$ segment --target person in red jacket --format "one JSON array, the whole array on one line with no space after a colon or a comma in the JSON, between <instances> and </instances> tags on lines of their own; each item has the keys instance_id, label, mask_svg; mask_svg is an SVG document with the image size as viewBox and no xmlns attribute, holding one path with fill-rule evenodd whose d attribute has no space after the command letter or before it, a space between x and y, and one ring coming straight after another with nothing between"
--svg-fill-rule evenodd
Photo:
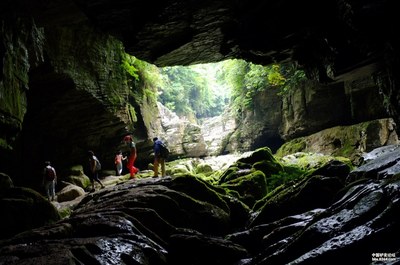
<instances>
[{"instance_id":1,"label":"person in red jacket","mask_svg":"<svg viewBox=\"0 0 400 265\"><path fill-rule=\"evenodd\" d=\"M125 136L123 141L127 143L130 149L130 154L128 159L127 168L129 170L131 179L134 179L136 174L139 170L139 169L134 166L134 163L137 157L137 152L135 143L131 135L126 135L128 136Z\"/></svg>"}]
</instances>

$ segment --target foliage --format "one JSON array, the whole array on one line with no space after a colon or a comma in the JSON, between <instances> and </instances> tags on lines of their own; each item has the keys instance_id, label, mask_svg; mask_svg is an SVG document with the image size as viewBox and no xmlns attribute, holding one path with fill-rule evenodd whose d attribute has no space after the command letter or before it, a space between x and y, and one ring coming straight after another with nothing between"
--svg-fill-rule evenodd
<instances>
[{"instance_id":1,"label":"foliage","mask_svg":"<svg viewBox=\"0 0 400 265\"><path fill-rule=\"evenodd\" d=\"M215 75L216 66L208 65L196 65L198 66L186 67L177 66L173 67L166 67L162 69L163 79L163 85L160 96L160 101L167 107L175 112L180 116L186 116L195 115L198 119L208 117L219 115L224 109L228 101L224 97L222 94L217 94L213 89L214 84L213 75Z\"/></svg>"},{"instance_id":2,"label":"foliage","mask_svg":"<svg viewBox=\"0 0 400 265\"><path fill-rule=\"evenodd\" d=\"M127 54L123 54L123 56L121 66L128 74L136 80L139 80L138 69L134 66L136 59L136 58Z\"/></svg>"},{"instance_id":3,"label":"foliage","mask_svg":"<svg viewBox=\"0 0 400 265\"><path fill-rule=\"evenodd\" d=\"M270 89L278 90L280 94L285 94L305 78L304 72L297 69L293 64L281 65L276 64L267 66L258 65L241 60L229 60L214 64L193 65L185 67L179 66L158 68L125 53L121 66L132 78L131 87L137 87L139 81L144 90L138 93L145 99L154 101L158 100L167 107L179 115L190 118L194 116L198 119L220 115L228 105L239 114L246 110L254 110L254 99L258 97L260 93Z\"/></svg>"},{"instance_id":4,"label":"foliage","mask_svg":"<svg viewBox=\"0 0 400 265\"><path fill-rule=\"evenodd\" d=\"M293 64L287 64L281 66L281 71L283 76L285 76L285 82L280 86L280 90L279 94L284 95L288 93L301 82L307 79L304 71L302 70L297 69L297 67Z\"/></svg>"},{"instance_id":5,"label":"foliage","mask_svg":"<svg viewBox=\"0 0 400 265\"><path fill-rule=\"evenodd\" d=\"M240 60L231 60L224 62L223 78L231 87L231 105L239 114L245 110L250 110L254 109L254 99L258 97L259 93L267 90L268 89L278 89L280 95L286 93L293 87L306 78L303 71L299 70L293 65L281 65L275 64L267 66L258 65Z\"/></svg>"},{"instance_id":6,"label":"foliage","mask_svg":"<svg viewBox=\"0 0 400 265\"><path fill-rule=\"evenodd\" d=\"M121 66L131 78L128 80L128 84L131 89L131 94L133 98L138 99L145 100L149 102L157 102L157 88L161 85L162 81L160 73L158 68L154 65L148 63L128 54L123 54Z\"/></svg>"},{"instance_id":7,"label":"foliage","mask_svg":"<svg viewBox=\"0 0 400 265\"><path fill-rule=\"evenodd\" d=\"M270 192L282 185L301 178L307 172L306 170L294 165L290 166L285 166L283 171L281 171L277 174L273 174L269 177L267 181L268 185L267 186L268 192Z\"/></svg>"}]
</instances>

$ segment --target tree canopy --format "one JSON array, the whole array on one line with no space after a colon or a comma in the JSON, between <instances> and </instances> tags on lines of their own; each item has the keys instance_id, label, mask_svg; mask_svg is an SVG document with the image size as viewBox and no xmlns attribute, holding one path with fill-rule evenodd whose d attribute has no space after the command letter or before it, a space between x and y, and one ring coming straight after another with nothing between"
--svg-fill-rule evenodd
<instances>
[{"instance_id":1,"label":"tree canopy","mask_svg":"<svg viewBox=\"0 0 400 265\"><path fill-rule=\"evenodd\" d=\"M156 97L162 104L182 117L201 119L220 115L228 106L240 113L244 111L253 109L253 102L260 92L270 89L272 93L286 94L293 87L306 78L304 72L297 69L293 64L281 65L275 64L267 66L258 65L241 60L228 60L218 63L158 68L134 58L127 56L122 63L122 66L135 82L141 81L149 95Z\"/></svg>"}]
</instances>

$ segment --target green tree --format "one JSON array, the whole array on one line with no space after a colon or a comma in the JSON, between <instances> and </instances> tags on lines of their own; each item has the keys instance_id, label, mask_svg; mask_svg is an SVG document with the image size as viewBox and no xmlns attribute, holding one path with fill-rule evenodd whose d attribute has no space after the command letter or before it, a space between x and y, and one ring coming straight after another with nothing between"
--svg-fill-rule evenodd
<instances>
[{"instance_id":1,"label":"green tree","mask_svg":"<svg viewBox=\"0 0 400 265\"><path fill-rule=\"evenodd\" d=\"M212 87L214 83L210 81L214 77L210 77L208 72L212 72L215 77L215 72L210 70L215 70L215 66L207 65L198 65L191 67L183 67L179 66L162 68L162 72L164 76L164 85L160 94L160 102L181 116L186 116L195 115L197 119L219 115L223 110L227 103L222 96L216 94Z\"/></svg>"},{"instance_id":2,"label":"green tree","mask_svg":"<svg viewBox=\"0 0 400 265\"><path fill-rule=\"evenodd\" d=\"M255 98L259 95L259 93L268 89L272 91L277 90L279 94L287 93L291 88L295 86L300 82L305 79L305 75L303 71L299 70L292 64L282 65L275 64L266 66L258 65L241 60L229 60L224 63L223 70L218 78L228 83L231 87L231 107L240 114L245 110L252 110L254 107L253 103Z\"/></svg>"}]
</instances>

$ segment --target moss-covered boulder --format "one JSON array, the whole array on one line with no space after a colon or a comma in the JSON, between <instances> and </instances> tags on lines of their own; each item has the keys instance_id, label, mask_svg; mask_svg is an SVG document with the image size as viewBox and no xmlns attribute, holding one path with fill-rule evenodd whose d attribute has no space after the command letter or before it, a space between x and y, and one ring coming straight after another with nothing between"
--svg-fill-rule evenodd
<instances>
[{"instance_id":1,"label":"moss-covered boulder","mask_svg":"<svg viewBox=\"0 0 400 265\"><path fill-rule=\"evenodd\" d=\"M232 194L238 194L240 200L250 207L252 207L256 201L262 198L266 195L267 191L266 179L265 174L261 171L257 170L255 171L250 171L245 175L224 183L220 185L230 191L236 191Z\"/></svg>"},{"instance_id":2,"label":"moss-covered boulder","mask_svg":"<svg viewBox=\"0 0 400 265\"><path fill-rule=\"evenodd\" d=\"M228 213L230 212L229 208L227 204L215 190L213 186L201 179L194 176L188 175L185 175L174 178L171 184L170 188L174 190L183 192L189 196L195 199L203 201L208 202L219 207Z\"/></svg>"},{"instance_id":3,"label":"moss-covered boulder","mask_svg":"<svg viewBox=\"0 0 400 265\"><path fill-rule=\"evenodd\" d=\"M2 191L13 187L14 186L13 183L12 179L8 175L4 173L0 173L0 192L2 192Z\"/></svg>"},{"instance_id":4,"label":"moss-covered boulder","mask_svg":"<svg viewBox=\"0 0 400 265\"><path fill-rule=\"evenodd\" d=\"M283 185L269 194L261 200L256 203L253 210L259 211L251 223L251 226L275 221L284 217L301 213L314 209L328 207L333 201L336 195L344 186L343 181L337 177L327 177L319 175L307 177L295 181L289 182Z\"/></svg>"},{"instance_id":5,"label":"moss-covered boulder","mask_svg":"<svg viewBox=\"0 0 400 265\"><path fill-rule=\"evenodd\" d=\"M253 152L249 153L250 154L239 159L238 158L238 162L240 162L248 164L253 164L260 161L264 161L265 160L274 162L278 164L279 163L276 159L272 153L271 149L267 147L263 147L258 149Z\"/></svg>"},{"instance_id":6,"label":"moss-covered boulder","mask_svg":"<svg viewBox=\"0 0 400 265\"><path fill-rule=\"evenodd\" d=\"M76 199L78 197L85 195L85 190L81 187L71 184L65 187L58 193L57 194L57 201L59 202L72 201Z\"/></svg>"},{"instance_id":7,"label":"moss-covered boulder","mask_svg":"<svg viewBox=\"0 0 400 265\"><path fill-rule=\"evenodd\" d=\"M83 166L81 165L74 165L76 166L72 166L67 173L67 177L65 177L65 181L69 183L73 184L84 189L88 187L91 183L90 184L90 180L84 173Z\"/></svg>"},{"instance_id":8,"label":"moss-covered boulder","mask_svg":"<svg viewBox=\"0 0 400 265\"><path fill-rule=\"evenodd\" d=\"M303 137L301 137L288 141L279 148L276 153L277 157L281 157L298 152L306 152L321 153L325 155L342 156L348 157L356 165L362 164L362 154L371 150L385 145L398 144L398 137L395 132L392 119L378 119L348 126L338 126L326 129L316 133Z\"/></svg>"},{"instance_id":9,"label":"moss-covered boulder","mask_svg":"<svg viewBox=\"0 0 400 265\"><path fill-rule=\"evenodd\" d=\"M198 164L195 169L196 173L196 174L200 174L209 175L213 173L213 167L212 169L211 165L208 164L204 162L199 164Z\"/></svg>"},{"instance_id":10,"label":"moss-covered boulder","mask_svg":"<svg viewBox=\"0 0 400 265\"><path fill-rule=\"evenodd\" d=\"M0 210L1 214L0 223L0 238L7 238L24 231L46 225L61 219L57 210L57 209L40 194L32 189L26 188L15 187L3 191L0 195Z\"/></svg>"}]
</instances>

